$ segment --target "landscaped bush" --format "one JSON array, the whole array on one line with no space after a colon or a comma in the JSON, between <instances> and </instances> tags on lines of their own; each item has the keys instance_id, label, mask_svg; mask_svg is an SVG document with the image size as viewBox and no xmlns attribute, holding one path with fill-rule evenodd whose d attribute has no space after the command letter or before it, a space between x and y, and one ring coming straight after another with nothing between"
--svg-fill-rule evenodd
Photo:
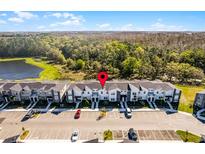
<instances>
[{"instance_id":1,"label":"landscaped bush","mask_svg":"<svg viewBox=\"0 0 205 154\"><path fill-rule=\"evenodd\" d=\"M187 131L179 130L176 131L176 132L184 142L190 142L199 143L201 141L201 137L191 133Z\"/></svg>"},{"instance_id":2,"label":"landscaped bush","mask_svg":"<svg viewBox=\"0 0 205 154\"><path fill-rule=\"evenodd\" d=\"M24 130L22 134L20 135L20 139L23 140L28 136L29 132L28 130Z\"/></svg>"},{"instance_id":3,"label":"landscaped bush","mask_svg":"<svg viewBox=\"0 0 205 154\"><path fill-rule=\"evenodd\" d=\"M90 107L90 103L87 99L83 99L85 100L82 100L82 106L83 108L87 108Z\"/></svg>"},{"instance_id":4,"label":"landscaped bush","mask_svg":"<svg viewBox=\"0 0 205 154\"><path fill-rule=\"evenodd\" d=\"M104 140L113 140L113 138L112 131L110 130L106 130L105 132L104 130L103 136Z\"/></svg>"}]
</instances>

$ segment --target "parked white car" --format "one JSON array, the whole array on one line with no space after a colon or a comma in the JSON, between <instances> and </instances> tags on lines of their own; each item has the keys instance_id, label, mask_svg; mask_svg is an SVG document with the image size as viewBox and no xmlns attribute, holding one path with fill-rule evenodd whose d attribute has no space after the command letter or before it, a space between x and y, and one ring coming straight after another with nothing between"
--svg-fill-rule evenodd
<instances>
[{"instance_id":1,"label":"parked white car","mask_svg":"<svg viewBox=\"0 0 205 154\"><path fill-rule=\"evenodd\" d=\"M72 142L76 142L78 139L78 131L74 131L72 134L71 139Z\"/></svg>"},{"instance_id":2,"label":"parked white car","mask_svg":"<svg viewBox=\"0 0 205 154\"><path fill-rule=\"evenodd\" d=\"M126 108L125 115L127 118L131 118L132 117L131 110L130 108Z\"/></svg>"}]
</instances>

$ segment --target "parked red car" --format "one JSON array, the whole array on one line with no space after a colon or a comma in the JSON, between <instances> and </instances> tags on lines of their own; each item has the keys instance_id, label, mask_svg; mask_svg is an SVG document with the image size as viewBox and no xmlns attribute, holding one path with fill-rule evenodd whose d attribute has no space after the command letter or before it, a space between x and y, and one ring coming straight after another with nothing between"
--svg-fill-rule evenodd
<instances>
[{"instance_id":1,"label":"parked red car","mask_svg":"<svg viewBox=\"0 0 205 154\"><path fill-rule=\"evenodd\" d=\"M81 110L79 109L78 109L75 114L74 118L77 119L81 118L80 117Z\"/></svg>"}]
</instances>

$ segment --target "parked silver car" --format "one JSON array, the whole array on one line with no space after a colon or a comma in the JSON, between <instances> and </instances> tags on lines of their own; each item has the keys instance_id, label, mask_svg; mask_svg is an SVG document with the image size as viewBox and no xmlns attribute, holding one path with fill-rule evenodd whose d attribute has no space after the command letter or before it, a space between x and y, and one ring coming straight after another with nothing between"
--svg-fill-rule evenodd
<instances>
[{"instance_id":1,"label":"parked silver car","mask_svg":"<svg viewBox=\"0 0 205 154\"><path fill-rule=\"evenodd\" d=\"M78 139L78 131L74 131L71 136L71 140L72 142L76 142Z\"/></svg>"}]
</instances>

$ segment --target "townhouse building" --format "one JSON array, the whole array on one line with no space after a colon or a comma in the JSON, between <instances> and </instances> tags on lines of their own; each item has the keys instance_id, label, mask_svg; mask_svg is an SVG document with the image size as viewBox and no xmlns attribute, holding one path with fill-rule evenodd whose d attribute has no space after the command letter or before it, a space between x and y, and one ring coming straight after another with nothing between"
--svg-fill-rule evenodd
<instances>
[{"instance_id":1,"label":"townhouse building","mask_svg":"<svg viewBox=\"0 0 205 154\"><path fill-rule=\"evenodd\" d=\"M175 86L170 83L159 81L136 80L132 81L122 81L115 80L111 81L107 81L103 89L102 90L101 86L98 81L83 81L71 84L71 85L67 91L67 102L70 103L79 103L84 99L85 99L89 100L92 104L92 108L97 108L98 106L100 101L107 101L115 103L119 102L122 108L123 107L127 107L127 102L132 102L145 101L149 103L150 107L154 108L156 106L155 102L158 101L163 101L169 105L171 109L173 104L176 107L179 102L181 91L175 87Z\"/></svg>"},{"instance_id":2,"label":"townhouse building","mask_svg":"<svg viewBox=\"0 0 205 154\"><path fill-rule=\"evenodd\" d=\"M172 110L172 106L176 106L179 102L181 91L174 86L170 83L159 81L137 80L130 81L124 80L117 80L107 81L103 89L98 81L94 80L89 80L87 81L83 81L70 84L65 81L45 81L41 82L35 81L17 81L19 82L11 81L0 81L0 101L9 102L25 101L34 102L38 102L39 100L43 100L48 102L67 103L76 103L76 109L83 100L87 100L91 103L91 108L98 108L100 103L104 101L111 103L119 103L121 108L127 108L129 103L134 104L141 101L147 102L152 109L157 107L155 103L158 101L162 101L170 106Z\"/></svg>"},{"instance_id":3,"label":"townhouse building","mask_svg":"<svg viewBox=\"0 0 205 154\"><path fill-rule=\"evenodd\" d=\"M205 90L202 91L197 93L196 92L195 101L194 99L194 104L193 108L194 110L193 111L195 115L198 111L205 109Z\"/></svg>"},{"instance_id":4,"label":"townhouse building","mask_svg":"<svg viewBox=\"0 0 205 154\"><path fill-rule=\"evenodd\" d=\"M17 82L13 81L1 81L0 84L0 97L6 102L10 101L14 102L19 101L25 101L38 102L39 100L43 100L47 101L49 100L55 102L62 102L65 96L66 90L67 90L69 85L67 82L57 81L45 81L41 82L33 81L21 81Z\"/></svg>"}]
</instances>

